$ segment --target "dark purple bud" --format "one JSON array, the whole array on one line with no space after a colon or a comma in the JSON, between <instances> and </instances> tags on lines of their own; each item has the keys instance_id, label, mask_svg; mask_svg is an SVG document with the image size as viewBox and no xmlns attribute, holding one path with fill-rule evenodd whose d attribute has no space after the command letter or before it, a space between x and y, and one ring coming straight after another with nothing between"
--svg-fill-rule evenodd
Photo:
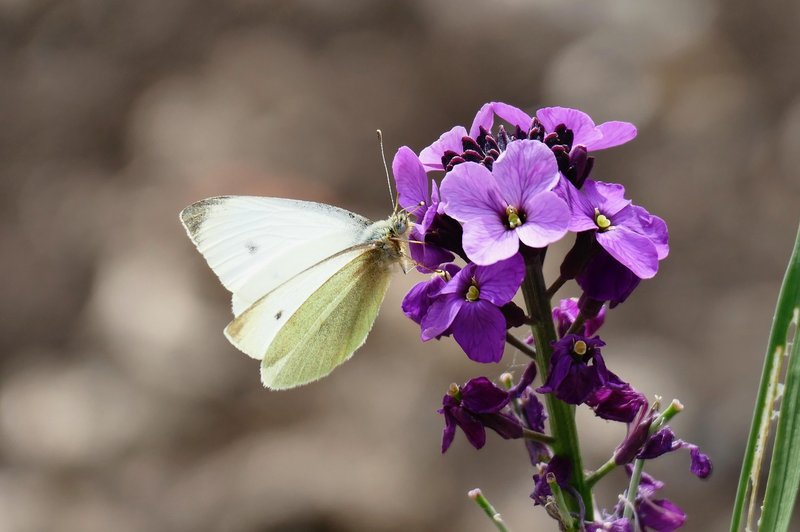
<instances>
[{"instance_id":1,"label":"dark purple bud","mask_svg":"<svg viewBox=\"0 0 800 532\"><path fill-rule=\"evenodd\" d=\"M467 150L462 154L463 160L470 162L476 162L480 163L484 159L484 155L474 150Z\"/></svg>"},{"instance_id":2,"label":"dark purple bud","mask_svg":"<svg viewBox=\"0 0 800 532\"><path fill-rule=\"evenodd\" d=\"M505 413L496 413L492 414L482 414L477 416L484 427L492 429L499 435L505 439L514 439L523 437L523 429L518 419Z\"/></svg>"},{"instance_id":3,"label":"dark purple bud","mask_svg":"<svg viewBox=\"0 0 800 532\"><path fill-rule=\"evenodd\" d=\"M509 329L521 326L526 323L526 315L523 309L521 308L512 301L500 308L501 311L506 320L506 327Z\"/></svg>"},{"instance_id":4,"label":"dark purple bud","mask_svg":"<svg viewBox=\"0 0 800 532\"><path fill-rule=\"evenodd\" d=\"M560 267L560 276L567 280L574 279L581 273L592 258L601 248L595 241L595 231L584 231L576 234L576 238L572 248L566 255Z\"/></svg>"},{"instance_id":5,"label":"dark purple bud","mask_svg":"<svg viewBox=\"0 0 800 532\"><path fill-rule=\"evenodd\" d=\"M628 434L621 444L617 448L614 453L614 460L616 464L621 465L628 464L634 460L648 439L650 426L653 420L651 416L630 428Z\"/></svg>"},{"instance_id":6,"label":"dark purple bud","mask_svg":"<svg viewBox=\"0 0 800 532\"><path fill-rule=\"evenodd\" d=\"M690 465L691 472L701 479L705 479L709 477L713 470L712 463L707 455L701 452L697 446L691 446L690 450L691 460L691 467Z\"/></svg>"},{"instance_id":7,"label":"dark purple bud","mask_svg":"<svg viewBox=\"0 0 800 532\"><path fill-rule=\"evenodd\" d=\"M466 152L470 151L483 153L482 150L478 143L472 138L468 136L463 136L462 141L463 151Z\"/></svg>"},{"instance_id":8,"label":"dark purple bud","mask_svg":"<svg viewBox=\"0 0 800 532\"><path fill-rule=\"evenodd\" d=\"M513 398L519 398L533 382L537 374L537 368L535 362L531 362L527 367L519 381L516 385L509 390L509 395Z\"/></svg>"},{"instance_id":9,"label":"dark purple bud","mask_svg":"<svg viewBox=\"0 0 800 532\"><path fill-rule=\"evenodd\" d=\"M539 121L538 118L534 117L530 128L528 134L527 138L534 140L543 141L545 133L545 129L544 128Z\"/></svg>"},{"instance_id":10,"label":"dark purple bud","mask_svg":"<svg viewBox=\"0 0 800 532\"><path fill-rule=\"evenodd\" d=\"M680 443L675 442L675 435L669 427L664 427L649 438L637 458L644 459L654 459L662 455L680 448Z\"/></svg>"},{"instance_id":11,"label":"dark purple bud","mask_svg":"<svg viewBox=\"0 0 800 532\"><path fill-rule=\"evenodd\" d=\"M442 164L446 169L453 159L454 158L459 156L459 154L454 151L450 150L447 150L443 153L442 158Z\"/></svg>"},{"instance_id":12,"label":"dark purple bud","mask_svg":"<svg viewBox=\"0 0 800 532\"><path fill-rule=\"evenodd\" d=\"M615 259L606 251L598 246L597 250L583 269L575 278L587 297L601 301L609 301L610 309L625 301L642 280Z\"/></svg>"},{"instance_id":13,"label":"dark purple bud","mask_svg":"<svg viewBox=\"0 0 800 532\"><path fill-rule=\"evenodd\" d=\"M594 159L588 156L588 152L585 146L580 145L573 148L569 154L569 167L568 178L576 188L580 189L590 174Z\"/></svg>"}]
</instances>

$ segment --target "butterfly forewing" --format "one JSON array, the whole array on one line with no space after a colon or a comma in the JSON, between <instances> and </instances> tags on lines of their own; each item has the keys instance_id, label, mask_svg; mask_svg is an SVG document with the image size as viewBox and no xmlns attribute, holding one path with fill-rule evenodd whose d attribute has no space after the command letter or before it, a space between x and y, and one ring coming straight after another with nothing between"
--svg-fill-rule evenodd
<instances>
[{"instance_id":1,"label":"butterfly forewing","mask_svg":"<svg viewBox=\"0 0 800 532\"><path fill-rule=\"evenodd\" d=\"M244 196L221 196L200 201L181 211L181 219L190 237L225 287L234 293L235 314L239 313L263 296L298 273L332 255L357 243L359 235L371 224L367 219L345 210L318 203L286 199Z\"/></svg>"}]
</instances>

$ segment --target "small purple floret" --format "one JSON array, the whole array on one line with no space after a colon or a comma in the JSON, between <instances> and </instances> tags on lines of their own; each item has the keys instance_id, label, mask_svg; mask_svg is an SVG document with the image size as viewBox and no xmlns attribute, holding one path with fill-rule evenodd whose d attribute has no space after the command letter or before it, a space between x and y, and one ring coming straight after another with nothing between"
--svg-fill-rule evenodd
<instances>
[{"instance_id":1,"label":"small purple floret","mask_svg":"<svg viewBox=\"0 0 800 532\"><path fill-rule=\"evenodd\" d=\"M473 263L469 264L454 276L452 280L436 294L421 322L421 339L426 341L451 331L454 338L470 358L478 362L498 362L503 355L507 322L501 308L510 302L519 288L525 275L525 265L521 256L515 255L510 258L490 266L479 266Z\"/></svg>"},{"instance_id":2,"label":"small purple floret","mask_svg":"<svg viewBox=\"0 0 800 532\"><path fill-rule=\"evenodd\" d=\"M487 377L479 377L470 380L462 387L454 385L443 398L443 407L437 411L445 416L445 425L442 440L442 453L446 452L454 439L456 427L461 428L470 444L479 449L485 445L485 428L490 428L506 439L521 438L523 432L518 420L503 411L511 398L508 392L496 386Z\"/></svg>"},{"instance_id":3,"label":"small purple floret","mask_svg":"<svg viewBox=\"0 0 800 532\"><path fill-rule=\"evenodd\" d=\"M580 335L570 334L553 344L553 352L551 358L551 370L546 383L535 391L542 393L553 393L558 399L571 404L580 404L587 400L591 395L608 382L609 373L605 365L599 349L606 344L598 337L588 338Z\"/></svg>"}]
</instances>

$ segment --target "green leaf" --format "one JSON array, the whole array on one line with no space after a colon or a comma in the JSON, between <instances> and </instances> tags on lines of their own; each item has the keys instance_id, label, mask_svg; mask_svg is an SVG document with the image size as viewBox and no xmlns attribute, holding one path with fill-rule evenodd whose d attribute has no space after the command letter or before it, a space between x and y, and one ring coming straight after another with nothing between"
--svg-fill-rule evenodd
<instances>
[{"instance_id":1,"label":"green leaf","mask_svg":"<svg viewBox=\"0 0 800 532\"><path fill-rule=\"evenodd\" d=\"M773 427L773 413L781 392L781 375L784 362L788 362L772 455L758 530L779 532L788 530L789 522L800 483L800 453L791 451L800 447L800 338L797 334L798 320L800 316L800 230L795 245L780 292L771 331L749 437L743 462L731 524L730 532L737 532L741 529L743 520L747 529L751 531L758 518L755 514L759 505L757 501L761 468L766 455L766 446ZM787 348L791 348L791 353L787 353Z\"/></svg>"}]
</instances>

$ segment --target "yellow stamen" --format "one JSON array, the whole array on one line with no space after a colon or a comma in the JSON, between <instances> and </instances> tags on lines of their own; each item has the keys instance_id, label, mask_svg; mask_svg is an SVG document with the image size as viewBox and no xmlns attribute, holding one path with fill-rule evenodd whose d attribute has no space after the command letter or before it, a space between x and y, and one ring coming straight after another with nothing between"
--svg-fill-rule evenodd
<instances>
[{"instance_id":1,"label":"yellow stamen","mask_svg":"<svg viewBox=\"0 0 800 532\"><path fill-rule=\"evenodd\" d=\"M469 301L473 302L478 300L479 299L479 295L480 293L478 288L473 283L468 289L466 296L466 300Z\"/></svg>"},{"instance_id":2,"label":"yellow stamen","mask_svg":"<svg viewBox=\"0 0 800 532\"><path fill-rule=\"evenodd\" d=\"M516 208L510 205L506 208L506 212L508 219L508 223L509 227L513 229L522 225L522 221Z\"/></svg>"},{"instance_id":3,"label":"yellow stamen","mask_svg":"<svg viewBox=\"0 0 800 532\"><path fill-rule=\"evenodd\" d=\"M604 215L600 213L599 209L595 208L595 222L599 229L604 230L608 229L611 225L611 220Z\"/></svg>"},{"instance_id":4,"label":"yellow stamen","mask_svg":"<svg viewBox=\"0 0 800 532\"><path fill-rule=\"evenodd\" d=\"M579 340L574 343L573 350L573 352L578 355L581 356L585 355L588 349L587 345L584 341L580 340Z\"/></svg>"}]
</instances>

